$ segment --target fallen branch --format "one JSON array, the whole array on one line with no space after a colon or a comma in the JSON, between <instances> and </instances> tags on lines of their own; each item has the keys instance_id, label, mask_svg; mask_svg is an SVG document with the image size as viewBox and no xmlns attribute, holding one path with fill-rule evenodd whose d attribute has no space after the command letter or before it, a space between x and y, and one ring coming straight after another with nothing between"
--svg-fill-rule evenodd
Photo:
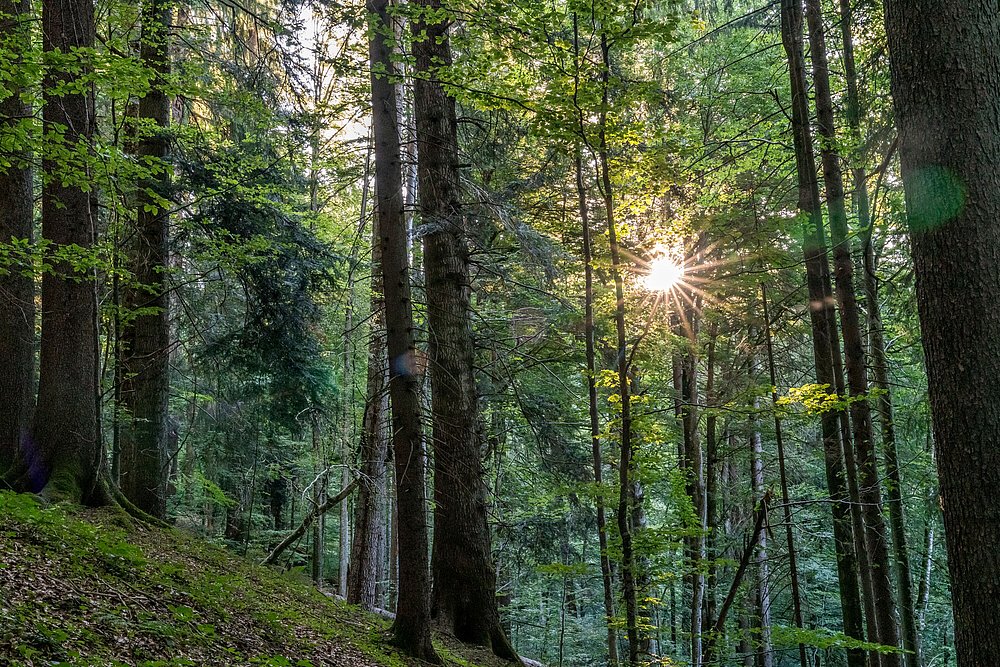
<instances>
[{"instance_id":1,"label":"fallen branch","mask_svg":"<svg viewBox=\"0 0 1000 667\"><path fill-rule=\"evenodd\" d=\"M282 552L304 535L314 520L345 500L359 484L360 480L356 479L337 494L311 510L302 520L299 526L277 545L261 563L265 565L272 565L277 561Z\"/></svg>"},{"instance_id":2,"label":"fallen branch","mask_svg":"<svg viewBox=\"0 0 1000 667\"><path fill-rule=\"evenodd\" d=\"M725 624L727 614L733 603L754 551L758 544L760 534L763 529L767 513L767 507L773 493L769 489L761 499L755 513L755 523L751 538L746 545L729 591L721 607L716 621L712 629L712 633L708 640L705 663L710 665L714 657L714 652L716 648L716 638L722 635Z\"/></svg>"}]
</instances>

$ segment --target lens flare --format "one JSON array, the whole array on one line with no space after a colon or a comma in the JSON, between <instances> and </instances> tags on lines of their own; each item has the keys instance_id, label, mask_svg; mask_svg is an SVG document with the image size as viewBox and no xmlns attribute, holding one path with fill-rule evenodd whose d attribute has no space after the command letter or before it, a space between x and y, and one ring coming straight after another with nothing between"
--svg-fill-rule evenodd
<instances>
[{"instance_id":1,"label":"lens flare","mask_svg":"<svg viewBox=\"0 0 1000 667\"><path fill-rule=\"evenodd\" d=\"M684 266L666 254L650 261L648 273L642 279L643 285L647 290L655 292L668 292L675 288L684 278Z\"/></svg>"}]
</instances>

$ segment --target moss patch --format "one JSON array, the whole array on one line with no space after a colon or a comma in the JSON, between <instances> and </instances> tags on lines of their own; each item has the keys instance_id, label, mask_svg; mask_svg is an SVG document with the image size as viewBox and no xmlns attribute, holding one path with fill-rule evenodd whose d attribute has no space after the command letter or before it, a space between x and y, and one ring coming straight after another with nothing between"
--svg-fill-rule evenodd
<instances>
[{"instance_id":1,"label":"moss patch","mask_svg":"<svg viewBox=\"0 0 1000 667\"><path fill-rule=\"evenodd\" d=\"M274 667L337 665L356 667L409 667L416 664L387 645L389 622L325 595L299 580L257 565L180 531L129 525L115 510L83 510L68 506L41 507L32 496L0 493L0 654L14 667L42 665L169 667L187 665L256 665ZM436 642L448 664L486 667L492 660L476 663L452 642Z\"/></svg>"}]
</instances>

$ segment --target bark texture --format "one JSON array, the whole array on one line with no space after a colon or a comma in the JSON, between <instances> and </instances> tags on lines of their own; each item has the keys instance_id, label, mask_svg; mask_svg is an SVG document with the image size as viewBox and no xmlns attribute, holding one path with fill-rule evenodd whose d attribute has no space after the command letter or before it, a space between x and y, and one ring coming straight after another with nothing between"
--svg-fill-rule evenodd
<instances>
[{"instance_id":1,"label":"bark texture","mask_svg":"<svg viewBox=\"0 0 1000 667\"><path fill-rule=\"evenodd\" d=\"M990 392L1000 368L1000 314L994 301L1000 290L1000 163L1000 8L995 1L885 0L893 93L923 341L926 360L955 619L955 645L960 665L971 667L1000 664L1000 618L986 601L1000 598L1000 571L995 564L1000 549L1000 441L1000 408Z\"/></svg>"},{"instance_id":2,"label":"bark texture","mask_svg":"<svg viewBox=\"0 0 1000 667\"><path fill-rule=\"evenodd\" d=\"M0 423L0 478L30 444L28 439L34 396L34 349L35 317L33 277L24 273L28 267L18 263L0 263L0 368L5 369L0 375ZM30 156L25 145L11 156L12 165L0 174L0 244L9 244L15 241L31 243L33 214L32 174L29 163ZM30 45L31 6L29 0L0 0L0 41L13 53L26 53ZM15 79L5 84L10 94L0 101L0 122L4 133L29 120L32 110L22 97L26 82Z\"/></svg>"},{"instance_id":3,"label":"bark texture","mask_svg":"<svg viewBox=\"0 0 1000 667\"><path fill-rule=\"evenodd\" d=\"M142 6L142 32L140 56L143 65L155 74L149 90L138 104L139 128L136 154L140 161L150 160L150 174L139 181L137 196L137 226L128 248L128 263L133 282L124 291L123 305L126 311L121 333L122 353L121 396L125 421L120 433L121 453L120 484L123 493L136 507L157 518L166 516L166 473L168 429L169 369L169 298L165 283L169 257L168 235L169 215L162 201L169 196L169 174L164 163L169 147L170 100L164 89L170 68L168 39L171 19L171 4L166 0L147 0Z\"/></svg>"},{"instance_id":4,"label":"bark texture","mask_svg":"<svg viewBox=\"0 0 1000 667\"><path fill-rule=\"evenodd\" d=\"M519 659L500 623L488 522L477 392L473 370L474 348L471 326L469 260L459 174L455 100L447 94L439 78L441 70L452 62L446 22L424 16L412 23L416 72L414 99L418 153L418 185L429 332L430 377L433 426L435 523L432 559L433 585L432 617L463 642L490 647L497 656L510 660ZM417 6L432 15L441 8L439 0L422 0Z\"/></svg>"},{"instance_id":5,"label":"bark texture","mask_svg":"<svg viewBox=\"0 0 1000 667\"><path fill-rule=\"evenodd\" d=\"M400 145L393 58L394 33L388 11L388 0L368 0L367 9L373 21L370 48L373 126L375 148L376 208L380 238L385 308L392 438L396 485L396 542L398 552L398 584L395 619L392 628L393 642L409 654L434 664L441 662L430 641L430 587L426 501L424 486L425 459L422 452L418 370L415 353L407 233L403 210ZM397 561L390 557L390 567Z\"/></svg>"},{"instance_id":6,"label":"bark texture","mask_svg":"<svg viewBox=\"0 0 1000 667\"><path fill-rule=\"evenodd\" d=\"M385 320L381 270L381 248L378 242L379 230L377 220L373 228L372 267L372 323L369 344L366 399L361 433L361 479L354 517L354 532L347 590L347 601L371 610L381 606L378 596L378 583L381 579L385 545L384 517L386 464L388 456L388 366L386 361L384 335Z\"/></svg>"},{"instance_id":7,"label":"bark texture","mask_svg":"<svg viewBox=\"0 0 1000 667\"><path fill-rule=\"evenodd\" d=\"M28 473L25 487L52 497L87 502L102 500L98 491L98 476L104 462L104 451L98 437L98 359L97 302L94 271L72 266L70 262L59 261L43 276L40 369L37 409L34 416L32 448L27 457ZM70 161L55 158L50 152L42 158L46 177L42 195L42 237L52 243L52 249L76 245L85 252L94 246L96 218L95 194L80 185L91 183L89 157ZM45 144L88 157L95 126L94 94L92 87L74 88L71 83L76 77L89 75L89 66L83 63L76 76L65 73L65 68L48 68L43 78L43 128ZM94 8L91 0L45 0L42 5L43 50L70 53L74 50L94 47Z\"/></svg>"}]
</instances>

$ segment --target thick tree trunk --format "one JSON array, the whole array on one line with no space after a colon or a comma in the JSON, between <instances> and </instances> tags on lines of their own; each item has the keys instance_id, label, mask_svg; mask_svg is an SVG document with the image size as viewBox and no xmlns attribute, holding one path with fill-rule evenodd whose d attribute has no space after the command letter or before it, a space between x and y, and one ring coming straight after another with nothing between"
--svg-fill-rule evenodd
<instances>
[{"instance_id":1,"label":"thick tree trunk","mask_svg":"<svg viewBox=\"0 0 1000 667\"><path fill-rule=\"evenodd\" d=\"M28 264L0 265L0 368L4 369L0 376L0 429L0 478L26 451L34 398L34 346L35 324L34 283ZM10 166L0 174L0 244L20 243L31 244L34 208L29 146L16 146ZM30 0L0 0L0 35L4 48L13 53L28 53L30 47L31 5ZM8 96L0 101L0 125L5 133L29 121L33 111L22 96L26 82L15 79L7 82Z\"/></svg>"},{"instance_id":2,"label":"thick tree trunk","mask_svg":"<svg viewBox=\"0 0 1000 667\"><path fill-rule=\"evenodd\" d=\"M1000 13L995 2L980 0L946 4L937 0L886 0L886 27L890 51L891 74L923 342L926 358L955 620L955 642L959 663L966 667L1000 665L1000 616L986 600L1000 599L1000 571L995 564L1000 550L1000 496L996 492L1000 462L1000 406L991 396L1000 368L1000 313L994 304L1000 289L1000 161Z\"/></svg>"},{"instance_id":3,"label":"thick tree trunk","mask_svg":"<svg viewBox=\"0 0 1000 667\"><path fill-rule=\"evenodd\" d=\"M409 654L434 664L441 662L430 641L430 590L426 499L423 485L425 464L421 448L419 378L415 352L407 233L403 210L400 146L393 58L394 33L388 11L388 0L368 0L367 9L373 21L370 49L373 125L376 162L376 208L380 238L385 307L392 441L396 482L396 542L399 552L396 615L393 625L393 642Z\"/></svg>"},{"instance_id":4,"label":"thick tree trunk","mask_svg":"<svg viewBox=\"0 0 1000 667\"><path fill-rule=\"evenodd\" d=\"M890 579L891 568L882 508L881 491L875 455L870 405L867 400L868 384L860 319L853 278L853 267L840 159L836 149L837 140L826 50L821 4L819 0L805 0L814 76L817 120L833 247L837 298L840 306L845 363L850 396L856 400L850 404L850 412L859 478L859 491L863 509L865 534L864 541L868 556L876 618L878 643L896 648L899 642L896 626L896 606ZM886 667L898 667L900 663L899 653L882 653L879 661Z\"/></svg>"},{"instance_id":5,"label":"thick tree trunk","mask_svg":"<svg viewBox=\"0 0 1000 667\"><path fill-rule=\"evenodd\" d=\"M435 521L432 560L433 582L432 616L463 642L490 647L497 656L510 660L518 659L500 623L488 522L477 392L474 374L474 348L470 316L471 289L466 229L461 200L455 100L447 94L438 76L452 62L446 22L423 16L412 23L416 72L414 103L418 150L418 189L422 228L428 323L433 432ZM416 5L432 14L441 8L439 0L422 0Z\"/></svg>"},{"instance_id":6,"label":"thick tree trunk","mask_svg":"<svg viewBox=\"0 0 1000 667\"><path fill-rule=\"evenodd\" d=\"M829 277L821 208L809 121L807 89L802 44L802 12L800 0L781 0L782 37L789 64L792 98L792 125L799 190L799 214L802 220L804 240L803 251L805 260L817 382L831 390L836 386L832 349L831 324L835 317L829 294ZM828 487L832 503L834 534L844 630L849 637L863 639L862 619L850 513L846 505L847 496L845 485L838 415L832 411L822 414L823 445ZM864 652L853 649L848 651L849 667L863 667L865 662Z\"/></svg>"},{"instance_id":7,"label":"thick tree trunk","mask_svg":"<svg viewBox=\"0 0 1000 667\"><path fill-rule=\"evenodd\" d=\"M87 502L105 501L97 480L104 463L104 449L98 435L98 340L95 277L92 270L78 270L65 261L56 263L43 277L40 364L38 402L33 424L34 451L28 456L27 488L55 497ZM81 188L79 183L91 184L89 158L69 164L53 155L63 151L88 156L95 126L94 95L92 88L74 88L71 81L89 75L89 66L83 63L74 75L49 67L43 78L43 127L45 143L59 146L43 158L43 169L47 175L42 195L42 237L52 243L52 250L75 245L87 252L94 246L96 231L96 207L92 192ZM43 46L46 52L71 53L75 50L94 47L94 8L91 0L46 0L42 6Z\"/></svg>"},{"instance_id":8,"label":"thick tree trunk","mask_svg":"<svg viewBox=\"0 0 1000 667\"><path fill-rule=\"evenodd\" d=\"M362 424L361 459L361 482L355 507L354 530L347 594L347 601L370 610L379 606L377 585L381 578L385 536L383 511L385 491L384 477L388 455L388 366L385 353L384 330L385 325L383 292L381 274L381 248L378 241L380 235L377 220L373 226L371 324L367 377L367 394Z\"/></svg>"},{"instance_id":9,"label":"thick tree trunk","mask_svg":"<svg viewBox=\"0 0 1000 667\"><path fill-rule=\"evenodd\" d=\"M594 481L597 488L595 501L603 590L603 598L607 629L608 664L614 665L618 664L617 637L614 621L615 615L610 559L608 552L607 525L604 501L602 494L603 480L603 460L601 447L599 411L596 378L597 374L593 293L593 257L589 216L581 153L577 148L575 159L577 189L583 234L583 250L585 281L585 333L590 431Z\"/></svg>"},{"instance_id":10,"label":"thick tree trunk","mask_svg":"<svg viewBox=\"0 0 1000 667\"><path fill-rule=\"evenodd\" d=\"M166 516L166 466L168 458L169 338L169 298L165 283L169 260L168 226L169 218L164 201L169 195L169 173L165 164L169 143L166 133L170 120L170 100L164 89L169 71L169 36L172 4L165 0L147 0L143 4L140 56L143 66L155 74L148 92L139 102L137 156L140 161L151 160L148 176L139 180L136 199L137 229L129 245L127 262L133 281L124 290L123 305L127 313L121 329L122 363L120 396L124 409L125 422L120 432L120 487L126 498L141 510L157 518Z\"/></svg>"}]
</instances>

